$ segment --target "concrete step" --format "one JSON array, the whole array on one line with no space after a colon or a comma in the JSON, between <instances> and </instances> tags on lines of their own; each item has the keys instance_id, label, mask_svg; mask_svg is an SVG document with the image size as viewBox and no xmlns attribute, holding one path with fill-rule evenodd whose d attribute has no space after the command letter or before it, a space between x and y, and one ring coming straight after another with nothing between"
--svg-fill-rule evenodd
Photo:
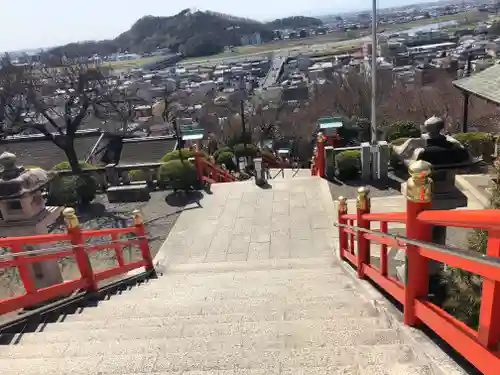
<instances>
[{"instance_id":1,"label":"concrete step","mask_svg":"<svg viewBox=\"0 0 500 375\"><path fill-rule=\"evenodd\" d=\"M217 303L231 304L237 301L252 303L259 303L264 304L271 303L275 304L284 303L315 302L313 301L319 298L327 300L332 299L344 300L357 296L363 298L360 293L352 286L345 285L344 289L342 285L321 284L322 288L317 285L315 289L311 288L291 287L288 290L285 286L274 291L270 291L265 287L256 290L242 291L240 296L238 291L227 291L222 293L214 292L204 292L198 293L194 290L192 298L188 291L176 291L160 293L154 296L142 296L139 294L127 296L113 297L106 301L100 301L98 306L102 309L114 309L116 305L125 308L131 308L135 305L140 303L145 305L158 304L173 306L181 305L186 306L218 302Z\"/></svg>"},{"instance_id":2,"label":"concrete step","mask_svg":"<svg viewBox=\"0 0 500 375\"><path fill-rule=\"evenodd\" d=\"M88 340L96 341L137 339L146 338L161 338L211 336L240 335L269 333L273 336L287 335L297 335L301 338L317 337L319 341L322 335L328 336L335 335L342 330L347 337L361 335L369 336L371 331L388 329L383 319L363 321L335 320L311 320L265 321L209 324L184 324L179 319L177 323L159 326L123 327L119 329L105 328L88 330L84 329L72 329L69 324L67 330L55 331L48 331L20 334L18 340L23 343L81 342ZM357 329L358 325L363 328L364 332ZM341 324L346 324L348 328L343 328ZM379 326L375 325L376 321L382 324Z\"/></svg>"},{"instance_id":3,"label":"concrete step","mask_svg":"<svg viewBox=\"0 0 500 375\"><path fill-rule=\"evenodd\" d=\"M219 324L223 323L234 324L239 324L251 322L260 322L265 325L272 322L276 324L282 321L305 320L313 320L318 322L318 324L335 324L339 325L339 330L344 325L351 328L362 327L376 327L389 328L389 323L387 319L383 317L363 317L337 316L332 314L328 311L322 311L312 315L310 319L306 310L299 314L295 312L289 313L285 312L281 314L275 313L261 314L251 317L247 317L241 314L227 315L203 316L191 316L186 319L183 317L151 317L127 319L112 319L93 321L79 321L43 324L38 327L37 332L73 331L103 329L123 329L141 327L156 327L160 329L178 324L182 324L184 327L192 325L213 324Z\"/></svg>"},{"instance_id":4,"label":"concrete step","mask_svg":"<svg viewBox=\"0 0 500 375\"><path fill-rule=\"evenodd\" d=\"M348 346L356 343L369 345L390 344L401 342L398 332L389 328L387 322L367 319L360 321L351 320L315 321L259 322L252 324L220 324L211 326L203 325L186 325L179 330L175 327L139 327L120 329L120 335L114 330L113 334L108 335L109 330L95 329L93 334L85 334L83 330L70 330L44 334L38 333L24 334L17 345L6 346L0 353L0 358L49 358L62 356L110 355L134 354L155 352L172 353L187 351L200 351L227 350L234 346L245 348L286 348L319 347L326 345Z\"/></svg>"},{"instance_id":5,"label":"concrete step","mask_svg":"<svg viewBox=\"0 0 500 375\"><path fill-rule=\"evenodd\" d=\"M84 309L82 313L72 314L67 315L65 319L69 321L96 320L108 319L109 317L120 318L131 318L176 316L180 319L185 316L202 315L210 315L255 314L262 311L273 312L297 311L322 309L326 311L332 311L340 315L367 316L378 315L377 311L369 301L363 302L362 296L351 293L324 298L320 297L305 297L293 300L287 299L277 301L271 298L267 299L255 299L226 301L199 303L186 305L171 303L167 300L155 300L151 303L138 303L131 305L126 304L107 307L91 307Z\"/></svg>"},{"instance_id":6,"label":"concrete step","mask_svg":"<svg viewBox=\"0 0 500 375\"><path fill-rule=\"evenodd\" d=\"M233 347L225 351L216 350L209 352L190 351L173 353L156 353L125 355L113 355L78 357L66 356L49 360L45 358L32 358L0 359L0 370L3 375L49 375L128 374L176 374L183 371L188 375L235 374L261 375L268 374L338 374L359 375L363 374L412 375L429 375L433 372L425 372L430 368L421 363L411 348L400 344L391 345L329 346L315 348L281 349L246 349L239 347Z\"/></svg>"}]
</instances>

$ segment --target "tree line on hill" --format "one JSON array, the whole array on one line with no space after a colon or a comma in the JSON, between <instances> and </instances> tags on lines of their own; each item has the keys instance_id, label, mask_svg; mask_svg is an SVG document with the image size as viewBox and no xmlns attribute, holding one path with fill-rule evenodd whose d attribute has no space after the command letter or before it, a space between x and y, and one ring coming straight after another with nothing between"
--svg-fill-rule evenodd
<instances>
[{"instance_id":1,"label":"tree line on hill","mask_svg":"<svg viewBox=\"0 0 500 375\"><path fill-rule=\"evenodd\" d=\"M176 53L181 53L187 57L192 57L209 55L223 51L225 46L234 46L241 45L241 36L259 33L264 43L273 39L275 29L286 28L299 28L321 26L323 21L310 17L290 17L282 19L278 19L268 23L262 23L254 20L235 17L218 13L184 10L176 15L169 17L146 16L139 19L131 28L114 39L98 41L91 41L72 43L49 50L44 54L61 58L64 56L68 58L90 57L96 54L102 56L118 53L150 53L160 49L167 48Z\"/></svg>"}]
</instances>

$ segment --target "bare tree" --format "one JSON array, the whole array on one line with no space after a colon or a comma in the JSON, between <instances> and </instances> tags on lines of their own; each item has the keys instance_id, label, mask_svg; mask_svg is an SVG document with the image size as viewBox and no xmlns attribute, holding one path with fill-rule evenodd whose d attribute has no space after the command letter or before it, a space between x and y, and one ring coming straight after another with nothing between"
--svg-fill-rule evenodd
<instances>
[{"instance_id":1,"label":"bare tree","mask_svg":"<svg viewBox=\"0 0 500 375\"><path fill-rule=\"evenodd\" d=\"M106 79L98 69L84 66L79 67L69 66L50 68L30 66L18 67L7 65L0 71L1 79L0 120L3 124L3 136L14 133L35 131L44 135L65 153L72 171L78 173L82 171L77 156L74 143L77 132L86 121L92 118L93 106L107 88Z\"/></svg>"},{"instance_id":2,"label":"bare tree","mask_svg":"<svg viewBox=\"0 0 500 375\"><path fill-rule=\"evenodd\" d=\"M145 108L151 117L153 115L152 110L152 105L144 99L138 96L136 91L118 87L114 87L106 89L93 104L93 109L94 115L105 123L107 129L112 131L117 134L124 135L132 131L141 129L141 124L135 128L130 127L131 123L138 118L137 113L141 106Z\"/></svg>"}]
</instances>

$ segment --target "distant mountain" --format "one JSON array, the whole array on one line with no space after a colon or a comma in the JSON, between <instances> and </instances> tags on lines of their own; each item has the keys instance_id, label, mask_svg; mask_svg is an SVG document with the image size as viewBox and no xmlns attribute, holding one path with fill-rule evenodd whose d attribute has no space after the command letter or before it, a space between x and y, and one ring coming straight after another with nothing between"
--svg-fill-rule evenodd
<instances>
[{"instance_id":1,"label":"distant mountain","mask_svg":"<svg viewBox=\"0 0 500 375\"><path fill-rule=\"evenodd\" d=\"M275 29L294 29L312 27L318 27L323 26L323 22L318 18L299 16L289 17L285 18L277 19L269 23L268 25Z\"/></svg>"},{"instance_id":2,"label":"distant mountain","mask_svg":"<svg viewBox=\"0 0 500 375\"><path fill-rule=\"evenodd\" d=\"M95 54L106 55L118 52L141 53L152 52L159 48L168 48L174 52L180 52L188 56L200 56L212 54L222 51L226 45L237 45L241 43L241 36L259 32L263 41L268 41L273 39L272 29L269 25L254 20L236 17L224 14L206 11L192 11L187 9L172 17L164 17L146 16L140 19L127 31L112 40L94 41L69 44L51 49L49 53L58 57L66 56L70 58L91 56Z\"/></svg>"}]
</instances>

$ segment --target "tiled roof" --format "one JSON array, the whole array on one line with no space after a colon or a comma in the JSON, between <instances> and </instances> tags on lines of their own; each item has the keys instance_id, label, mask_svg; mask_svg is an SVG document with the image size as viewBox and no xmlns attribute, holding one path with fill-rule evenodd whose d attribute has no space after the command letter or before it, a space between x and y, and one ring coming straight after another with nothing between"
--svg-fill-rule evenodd
<instances>
[{"instance_id":1,"label":"tiled roof","mask_svg":"<svg viewBox=\"0 0 500 375\"><path fill-rule=\"evenodd\" d=\"M4 141L0 143L0 152L7 151L13 153L17 156L17 160L20 165L35 165L45 169L49 169L61 162L67 160L64 152L49 140L40 139L42 140L31 140L10 142ZM99 136L93 136L75 138L75 146L76 152L80 160L84 159L98 140Z\"/></svg>"},{"instance_id":2,"label":"tiled roof","mask_svg":"<svg viewBox=\"0 0 500 375\"><path fill-rule=\"evenodd\" d=\"M158 137L148 137L124 140L121 158L120 161L121 164L145 163L152 162L157 162L168 152L174 149L176 142L176 138L165 136Z\"/></svg>"},{"instance_id":3,"label":"tiled roof","mask_svg":"<svg viewBox=\"0 0 500 375\"><path fill-rule=\"evenodd\" d=\"M454 81L453 83L456 87L473 95L495 103L500 105L500 65L495 65L487 69L471 76Z\"/></svg>"},{"instance_id":4,"label":"tiled roof","mask_svg":"<svg viewBox=\"0 0 500 375\"><path fill-rule=\"evenodd\" d=\"M6 151L16 154L19 165L35 165L45 169L50 169L57 164L67 159L64 152L49 140L41 139L37 140L19 140L12 142L4 141L0 140L0 153ZM173 137L146 137L148 138L129 139L125 140L123 145L122 154L120 162L126 164L156 162L160 160L163 155L174 148L176 141ZM80 137L75 139L75 147L79 160L84 160L99 138L99 135L92 135Z\"/></svg>"}]
</instances>

